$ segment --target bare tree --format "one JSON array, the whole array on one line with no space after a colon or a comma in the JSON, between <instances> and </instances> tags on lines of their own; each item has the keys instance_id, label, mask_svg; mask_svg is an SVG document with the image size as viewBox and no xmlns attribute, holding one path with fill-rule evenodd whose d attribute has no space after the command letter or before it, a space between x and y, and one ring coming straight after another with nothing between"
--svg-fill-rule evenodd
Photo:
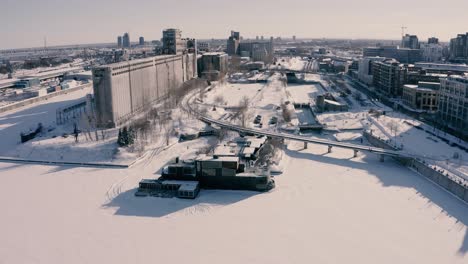
<instances>
[{"instance_id":1,"label":"bare tree","mask_svg":"<svg viewBox=\"0 0 468 264\"><path fill-rule=\"evenodd\" d=\"M242 97L239 103L239 106L238 111L236 114L239 118L242 126L245 127L246 127L249 116L249 109L250 101L248 97L247 96L243 96L245 97Z\"/></svg>"},{"instance_id":2,"label":"bare tree","mask_svg":"<svg viewBox=\"0 0 468 264\"><path fill-rule=\"evenodd\" d=\"M397 144L397 134L399 131L399 124L395 121L393 120L389 122L388 125L391 132L394 136L395 144Z\"/></svg>"},{"instance_id":3,"label":"bare tree","mask_svg":"<svg viewBox=\"0 0 468 264\"><path fill-rule=\"evenodd\" d=\"M282 112L282 116L285 122L289 123L291 121L292 117L292 113L291 111L285 103L282 103L281 106Z\"/></svg>"},{"instance_id":4,"label":"bare tree","mask_svg":"<svg viewBox=\"0 0 468 264\"><path fill-rule=\"evenodd\" d=\"M231 74L239 71L240 70L241 58L240 56L232 56L230 59L229 67L228 69L228 73Z\"/></svg>"},{"instance_id":5,"label":"bare tree","mask_svg":"<svg viewBox=\"0 0 468 264\"><path fill-rule=\"evenodd\" d=\"M214 98L214 103L219 106L222 105L224 105L225 101L223 96L221 95L219 95Z\"/></svg>"},{"instance_id":6,"label":"bare tree","mask_svg":"<svg viewBox=\"0 0 468 264\"><path fill-rule=\"evenodd\" d=\"M163 126L164 136L166 144L166 146L168 146L170 141L171 136L173 135L175 131L174 127L174 123L172 122L166 122Z\"/></svg>"},{"instance_id":7,"label":"bare tree","mask_svg":"<svg viewBox=\"0 0 468 264\"><path fill-rule=\"evenodd\" d=\"M220 143L226 138L228 131L226 129L222 128L219 131L218 129L217 136L218 143Z\"/></svg>"}]
</instances>

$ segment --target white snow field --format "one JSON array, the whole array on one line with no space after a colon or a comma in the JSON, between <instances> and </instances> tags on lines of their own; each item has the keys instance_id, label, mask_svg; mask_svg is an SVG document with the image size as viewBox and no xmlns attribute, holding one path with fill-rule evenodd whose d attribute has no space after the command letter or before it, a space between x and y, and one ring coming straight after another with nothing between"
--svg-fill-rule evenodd
<instances>
[{"instance_id":1,"label":"white snow field","mask_svg":"<svg viewBox=\"0 0 468 264\"><path fill-rule=\"evenodd\" d=\"M290 144L282 163L284 174L276 177L276 190L266 193L212 190L202 190L199 197L194 200L155 198L136 198L134 193L140 178L153 178L160 167L177 155L186 156L205 144L202 139L178 144L156 156L151 162L141 162L129 170L84 168L0 163L0 206L2 210L0 221L0 263L223 263L468 263L468 206L420 176L390 160L380 164L377 156L361 156L353 160L350 150L334 149L334 153L326 154L326 147L309 144L309 150L301 150L301 145Z\"/></svg>"},{"instance_id":2,"label":"white snow field","mask_svg":"<svg viewBox=\"0 0 468 264\"><path fill-rule=\"evenodd\" d=\"M11 111L0 114L0 156L18 156L23 151L21 150L16 151L16 148L20 142L20 133L29 131L37 128L38 123L41 123L46 130L50 126L55 126L56 118L56 109L70 105L83 99L88 93L92 93L92 87L88 87L81 90L75 91L49 99L45 101Z\"/></svg>"},{"instance_id":3,"label":"white snow field","mask_svg":"<svg viewBox=\"0 0 468 264\"><path fill-rule=\"evenodd\" d=\"M161 167L178 156L182 159L192 158L199 149L207 146L208 137L173 145L166 149L158 148L130 169L90 168L37 165L21 163L0 163L0 263L28 264L33 263L188 263L380 263L468 263L468 205L422 177L388 158L381 164L377 155L360 153L359 158L352 158L352 151L336 148L328 155L327 147L309 144L309 149L303 150L303 145L289 142L280 165L284 173L275 177L276 188L268 193L240 191L202 190L197 200L188 200L147 197L141 198L133 196L141 178L157 178ZM18 148L19 130L25 130L41 121L45 127L55 121L55 109L81 97L86 93L77 92L17 111L0 115L0 156ZM212 92L224 95L229 100L249 95L253 114L262 114L266 122L280 101L288 98L285 89L274 79L268 85L223 87ZM180 115L177 128L197 131L201 126L198 122L192 122ZM346 132L344 140L352 140L357 133ZM217 94L207 94L208 99L214 98Z\"/></svg>"}]
</instances>

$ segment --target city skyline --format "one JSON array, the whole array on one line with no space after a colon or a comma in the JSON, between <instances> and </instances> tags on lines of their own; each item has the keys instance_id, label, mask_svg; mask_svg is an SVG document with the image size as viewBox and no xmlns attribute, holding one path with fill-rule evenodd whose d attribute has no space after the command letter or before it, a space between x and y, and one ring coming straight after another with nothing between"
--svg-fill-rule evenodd
<instances>
[{"instance_id":1,"label":"city skyline","mask_svg":"<svg viewBox=\"0 0 468 264\"><path fill-rule=\"evenodd\" d=\"M406 33L418 35L420 41L426 41L428 37L435 36L445 43L458 34L467 32L468 19L464 13L468 8L468 1L452 0L446 1L444 7L440 7L440 1L425 1L423 13L420 3L397 0L392 2L360 0L354 1L333 0L329 2L296 0L289 1L287 13L282 5L276 5L264 0L249 2L242 0L232 3L221 4L213 0L203 0L198 2L161 0L157 1L139 0L131 2L102 0L98 1L83 1L71 0L64 2L52 0L45 0L40 2L29 0L7 1L3 6L0 21L9 26L0 28L0 34L5 37L0 44L0 49L42 47L46 36L48 46L115 42L115 37L125 32L129 32L135 42L142 35L148 40L160 39L162 29L174 27L182 29L184 37L193 37L198 39L227 38L231 29L240 31L243 36L253 38L258 35L271 36L306 38L388 39L397 41L401 36L401 25L407 27ZM264 10L260 14L255 10Z\"/></svg>"}]
</instances>

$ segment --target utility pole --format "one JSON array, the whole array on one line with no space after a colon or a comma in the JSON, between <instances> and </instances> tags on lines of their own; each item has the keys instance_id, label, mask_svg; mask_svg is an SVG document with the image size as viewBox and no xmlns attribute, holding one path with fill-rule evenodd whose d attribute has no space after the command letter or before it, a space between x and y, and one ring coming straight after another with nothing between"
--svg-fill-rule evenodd
<instances>
[{"instance_id":1,"label":"utility pole","mask_svg":"<svg viewBox=\"0 0 468 264\"><path fill-rule=\"evenodd\" d=\"M44 36L44 48L46 51L47 47L47 38L48 37Z\"/></svg>"}]
</instances>

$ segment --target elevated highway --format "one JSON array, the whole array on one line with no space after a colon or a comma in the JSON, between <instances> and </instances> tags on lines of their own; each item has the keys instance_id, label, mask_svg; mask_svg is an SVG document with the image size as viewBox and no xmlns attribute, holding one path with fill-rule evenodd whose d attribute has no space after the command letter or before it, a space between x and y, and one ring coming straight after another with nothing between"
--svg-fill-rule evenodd
<instances>
[{"instance_id":1,"label":"elevated highway","mask_svg":"<svg viewBox=\"0 0 468 264\"><path fill-rule=\"evenodd\" d=\"M369 146L347 143L333 141L322 139L313 138L297 135L265 131L257 129L247 128L236 125L223 121L204 116L199 116L199 120L211 125L216 125L222 128L243 133L269 137L274 138L278 138L296 141L303 142L306 149L308 143L323 145L328 146L331 152L331 147L337 147L354 150L355 152L360 151L369 152L379 154L386 156L402 158L413 158L413 155L404 152L391 150Z\"/></svg>"},{"instance_id":2,"label":"elevated highway","mask_svg":"<svg viewBox=\"0 0 468 264\"><path fill-rule=\"evenodd\" d=\"M303 142L304 144L304 149L308 147L308 143L323 145L328 146L328 151L331 153L332 147L336 147L354 150L354 157L356 157L359 151L379 154L382 162L384 160L384 156L386 156L404 159L409 159L416 158L415 156L404 152L369 146L333 141L324 139L320 139L285 133L272 132L263 130L248 128L240 126L203 115L193 109L191 100L195 94L193 94L185 97L181 104L182 110L195 114L199 120L208 124L217 126L225 129L242 133L268 137L273 138L277 138Z\"/></svg>"}]
</instances>

